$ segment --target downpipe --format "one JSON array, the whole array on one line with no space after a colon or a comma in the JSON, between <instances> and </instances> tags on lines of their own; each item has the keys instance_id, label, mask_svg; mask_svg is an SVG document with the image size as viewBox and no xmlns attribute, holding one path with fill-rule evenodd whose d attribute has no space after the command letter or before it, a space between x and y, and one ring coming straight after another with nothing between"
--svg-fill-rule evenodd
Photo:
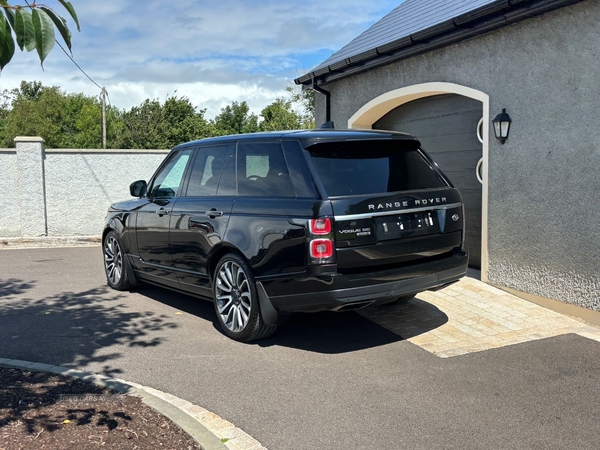
<instances>
[{"instance_id":1,"label":"downpipe","mask_svg":"<svg viewBox=\"0 0 600 450\"><path fill-rule=\"evenodd\" d=\"M320 93L325 96L326 106L326 122L319 128L324 129L333 129L334 125L331 119L331 95L330 91L328 91L318 86L314 77L312 80L312 89Z\"/></svg>"}]
</instances>

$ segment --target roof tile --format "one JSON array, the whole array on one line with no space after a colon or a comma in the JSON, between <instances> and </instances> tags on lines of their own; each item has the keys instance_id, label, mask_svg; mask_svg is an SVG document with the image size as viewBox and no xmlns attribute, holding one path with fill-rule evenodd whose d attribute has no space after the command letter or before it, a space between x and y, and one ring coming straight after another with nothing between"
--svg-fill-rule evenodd
<instances>
[{"instance_id":1,"label":"roof tile","mask_svg":"<svg viewBox=\"0 0 600 450\"><path fill-rule=\"evenodd\" d=\"M314 69L312 72L321 72L327 67L348 59L352 61L359 55L372 54L379 48L380 52L384 49L399 48L406 42L410 42L410 36L438 25L443 27L449 25L453 19L485 6L495 4L500 8L506 7L510 1L488 0L406 0L376 23ZM426 34L416 36L422 39Z\"/></svg>"}]
</instances>

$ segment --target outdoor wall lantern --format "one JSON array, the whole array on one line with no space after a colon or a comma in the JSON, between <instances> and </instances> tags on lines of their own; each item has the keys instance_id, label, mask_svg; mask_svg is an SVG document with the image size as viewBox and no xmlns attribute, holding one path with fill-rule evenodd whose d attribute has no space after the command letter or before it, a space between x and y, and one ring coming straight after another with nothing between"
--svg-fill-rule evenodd
<instances>
[{"instance_id":1,"label":"outdoor wall lantern","mask_svg":"<svg viewBox=\"0 0 600 450\"><path fill-rule=\"evenodd\" d=\"M511 123L512 121L510 117L506 112L506 108L503 108L501 113L496 116L492 121L494 130L495 136L501 144L505 143L508 137Z\"/></svg>"}]
</instances>

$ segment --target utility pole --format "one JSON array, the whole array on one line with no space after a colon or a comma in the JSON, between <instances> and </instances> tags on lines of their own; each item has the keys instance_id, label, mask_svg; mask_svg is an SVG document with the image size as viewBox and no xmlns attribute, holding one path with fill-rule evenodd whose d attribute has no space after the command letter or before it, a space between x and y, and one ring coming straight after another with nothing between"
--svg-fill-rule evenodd
<instances>
[{"instance_id":1,"label":"utility pole","mask_svg":"<svg viewBox=\"0 0 600 450\"><path fill-rule=\"evenodd\" d=\"M102 135L103 149L107 149L107 141L106 118L106 97L107 95L106 90L103 86L101 95L102 109Z\"/></svg>"}]
</instances>

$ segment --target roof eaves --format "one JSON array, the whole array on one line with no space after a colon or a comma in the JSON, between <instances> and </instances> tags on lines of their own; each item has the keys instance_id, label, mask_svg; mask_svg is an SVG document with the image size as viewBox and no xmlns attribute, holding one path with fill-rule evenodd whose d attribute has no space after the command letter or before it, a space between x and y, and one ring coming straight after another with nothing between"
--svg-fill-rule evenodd
<instances>
[{"instance_id":1,"label":"roof eaves","mask_svg":"<svg viewBox=\"0 0 600 450\"><path fill-rule=\"evenodd\" d=\"M461 26L466 24L480 19L486 16L499 13L503 10L510 7L510 0L503 0L483 6L477 9L460 15L453 19L456 26ZM521 2L525 0L516 0L516 2Z\"/></svg>"},{"instance_id":2,"label":"roof eaves","mask_svg":"<svg viewBox=\"0 0 600 450\"><path fill-rule=\"evenodd\" d=\"M522 20L530 18L558 8L583 1L583 0L499 0L428 28L416 32L410 35L323 67L308 73L294 80L296 84L306 85L317 81L326 82L337 80L399 60L420 54L476 36Z\"/></svg>"},{"instance_id":3,"label":"roof eaves","mask_svg":"<svg viewBox=\"0 0 600 450\"><path fill-rule=\"evenodd\" d=\"M415 43L384 54L380 54L378 58L367 61L361 65L350 66L342 72L330 72L326 80L328 82L332 82L372 69L421 54L465 40L471 37L489 32L507 25L507 20L503 17L499 17L495 19L487 21L484 26L473 29L463 29L457 28L454 33L446 34L431 40L426 43ZM314 79L308 75L308 80ZM300 77L299 81L303 80Z\"/></svg>"},{"instance_id":4,"label":"roof eaves","mask_svg":"<svg viewBox=\"0 0 600 450\"><path fill-rule=\"evenodd\" d=\"M419 42L426 41L434 37L452 30L457 26L454 23L453 19L451 19L420 31L414 33L409 36L413 42Z\"/></svg>"}]
</instances>

